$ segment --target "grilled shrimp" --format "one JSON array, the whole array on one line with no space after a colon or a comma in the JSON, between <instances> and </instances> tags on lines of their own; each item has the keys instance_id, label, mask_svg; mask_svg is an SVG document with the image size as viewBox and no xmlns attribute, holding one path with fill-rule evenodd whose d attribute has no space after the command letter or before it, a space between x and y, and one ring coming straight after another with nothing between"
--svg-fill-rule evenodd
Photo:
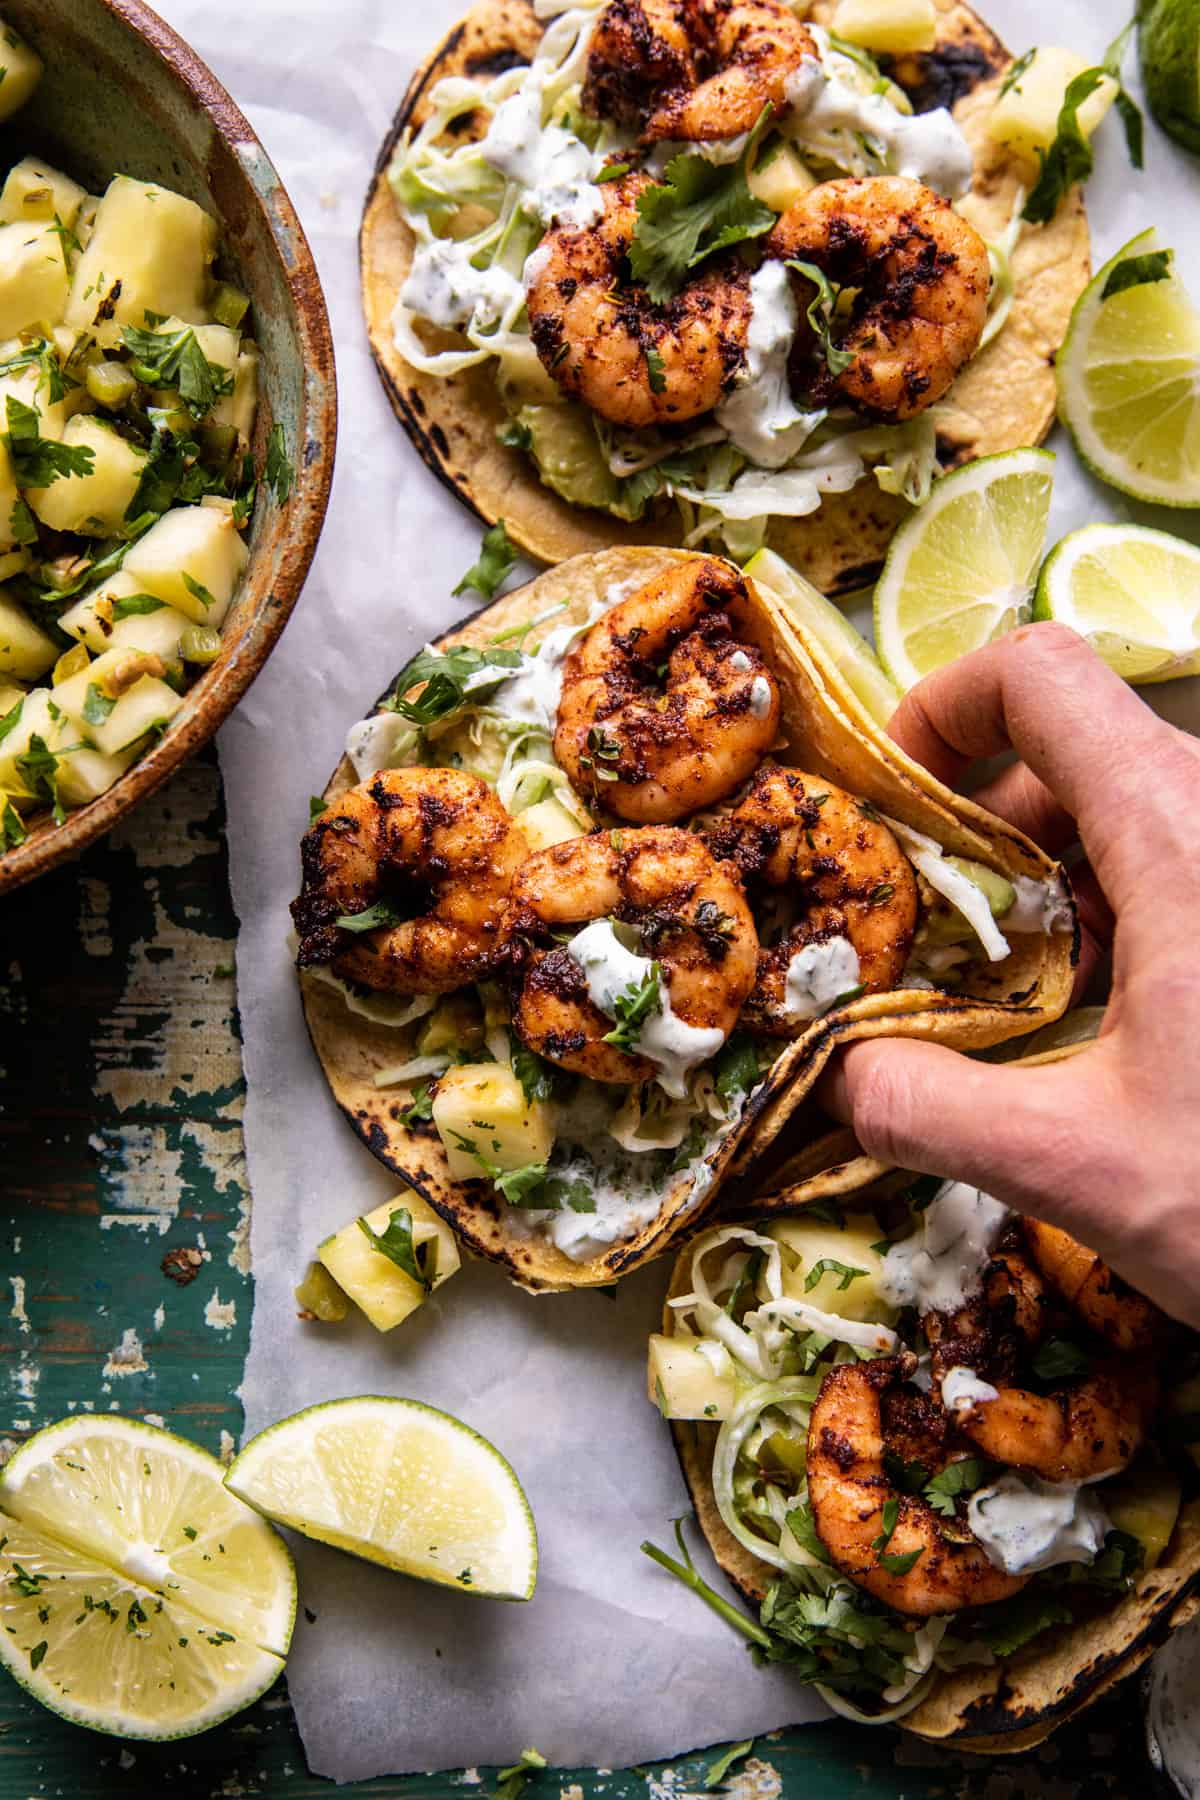
<instances>
[{"instance_id":1,"label":"grilled shrimp","mask_svg":"<svg viewBox=\"0 0 1200 1800\"><path fill-rule=\"evenodd\" d=\"M714 141L750 131L768 103L779 113L787 107L787 80L804 60L817 54L812 36L782 0L609 0L593 34L584 94L586 108L629 126L641 126L643 140Z\"/></svg>"},{"instance_id":2,"label":"grilled shrimp","mask_svg":"<svg viewBox=\"0 0 1200 1800\"><path fill-rule=\"evenodd\" d=\"M554 743L555 757L580 792L612 814L638 824L674 822L715 802L739 788L777 738L780 714L779 688L757 648L738 637L747 620L748 596L744 579L732 566L714 558L696 557L675 564L598 620L569 658L564 675Z\"/></svg>"},{"instance_id":3,"label":"grilled shrimp","mask_svg":"<svg viewBox=\"0 0 1200 1800\"><path fill-rule=\"evenodd\" d=\"M482 779L460 770L422 767L384 771L342 795L312 825L302 841L302 890L291 909L300 938L299 967L328 964L339 978L374 989L406 994L449 992L471 982L496 964L504 943L503 925L509 885L526 849L502 803ZM363 913L381 903L391 907L396 920L358 934L339 925L338 919Z\"/></svg>"},{"instance_id":4,"label":"grilled shrimp","mask_svg":"<svg viewBox=\"0 0 1200 1800\"><path fill-rule=\"evenodd\" d=\"M660 966L663 992L676 1019L713 1037L701 1061L714 1054L734 1026L754 979L758 937L735 873L718 865L700 840L684 830L663 828L598 832L556 845L529 858L518 872L511 891L508 925L524 975L513 1010L514 1028L528 1046L559 1066L603 1083L628 1084L649 1081L657 1070L650 1058L605 1042L614 1022L592 1002L588 982L569 945L547 946L564 928L612 919L632 925L641 935L641 952Z\"/></svg>"},{"instance_id":5,"label":"grilled shrimp","mask_svg":"<svg viewBox=\"0 0 1200 1800\"><path fill-rule=\"evenodd\" d=\"M1022 1226L1033 1260L1048 1283L1065 1299L1087 1326L1121 1352L1150 1349L1159 1335L1165 1319L1151 1302L1131 1288L1099 1258L1061 1230L1027 1217Z\"/></svg>"},{"instance_id":6,"label":"grilled shrimp","mask_svg":"<svg viewBox=\"0 0 1200 1800\"><path fill-rule=\"evenodd\" d=\"M990 269L987 247L977 231L934 191L905 177L832 179L811 190L782 215L766 240L766 255L815 265L838 289L854 291L848 312L833 325L838 347L853 359L841 373L831 372L815 332L807 344L798 336L792 362L793 378L816 404L843 402L882 420L905 420L922 412L942 397L979 345L988 309ZM812 282L797 272L804 310L816 296Z\"/></svg>"},{"instance_id":7,"label":"grilled shrimp","mask_svg":"<svg viewBox=\"0 0 1200 1800\"><path fill-rule=\"evenodd\" d=\"M1157 1377L1146 1363L1126 1360L1097 1368L1090 1376L1045 1396L1013 1386L1000 1386L997 1398L979 1402L958 1414L957 1425L987 1456L1011 1466L1033 1472L1048 1482L1092 1481L1127 1467L1141 1446L1159 1394Z\"/></svg>"},{"instance_id":8,"label":"grilled shrimp","mask_svg":"<svg viewBox=\"0 0 1200 1800\"><path fill-rule=\"evenodd\" d=\"M715 855L735 862L749 883L795 894L802 916L785 930L781 941L760 951L758 977L747 1013L748 1022L773 1035L796 1036L808 1020L788 998L792 960L807 946L845 936L858 956L858 976L846 986L861 985L868 992L885 992L897 986L910 952L917 917L918 893L915 875L888 828L853 797L820 778L771 763L762 764L737 807L707 834Z\"/></svg>"},{"instance_id":9,"label":"grilled shrimp","mask_svg":"<svg viewBox=\"0 0 1200 1800\"><path fill-rule=\"evenodd\" d=\"M897 1493L885 1474L881 1397L907 1373L899 1358L882 1358L865 1363L834 1365L826 1374L811 1415L807 1455L808 1494L816 1530L836 1566L852 1581L900 1613L922 1618L1000 1601L1019 1591L1028 1577L1009 1576L993 1566L978 1543L952 1540L935 1511L921 1497ZM890 1537L885 1539L883 1513L889 1500L898 1506L898 1518ZM912 1567L897 1573L890 1560L915 1554Z\"/></svg>"},{"instance_id":10,"label":"grilled shrimp","mask_svg":"<svg viewBox=\"0 0 1200 1800\"><path fill-rule=\"evenodd\" d=\"M561 226L548 232L526 269L526 290L531 336L541 361L565 393L616 425L637 429L688 421L716 407L743 367L751 312L749 273L733 254L713 259L666 304L654 305L643 286L629 281L626 259L636 227L638 196L651 184L645 175L632 174L603 186L604 215L586 228Z\"/></svg>"}]
</instances>

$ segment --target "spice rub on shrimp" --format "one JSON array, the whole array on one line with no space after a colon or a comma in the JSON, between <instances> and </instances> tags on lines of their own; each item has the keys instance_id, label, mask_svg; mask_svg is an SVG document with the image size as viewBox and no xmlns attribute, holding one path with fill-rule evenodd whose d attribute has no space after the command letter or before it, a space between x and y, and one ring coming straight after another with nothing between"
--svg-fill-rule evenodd
<instances>
[{"instance_id":1,"label":"spice rub on shrimp","mask_svg":"<svg viewBox=\"0 0 1200 1800\"><path fill-rule=\"evenodd\" d=\"M640 824L675 822L736 791L777 739L780 716L779 688L758 649L738 635L746 626L750 598L744 579L734 567L716 558L694 557L676 564L601 617L571 655L565 669L554 743L555 757L578 791L615 816Z\"/></svg>"},{"instance_id":2,"label":"spice rub on shrimp","mask_svg":"<svg viewBox=\"0 0 1200 1800\"><path fill-rule=\"evenodd\" d=\"M766 240L767 256L813 264L839 289L854 292L847 311L835 319L832 332L838 348L852 358L844 371L832 373L815 332L807 343L798 335L792 359L792 378L816 404L848 403L878 419L896 421L917 416L942 397L979 345L986 320L991 276L987 247L977 231L933 190L905 177L883 176L832 180L815 187L782 215ZM812 282L797 272L805 307L816 297Z\"/></svg>"},{"instance_id":3,"label":"spice rub on shrimp","mask_svg":"<svg viewBox=\"0 0 1200 1800\"><path fill-rule=\"evenodd\" d=\"M301 840L302 890L291 909L300 938L299 967L328 964L339 978L374 989L405 994L444 993L468 984L496 965L504 943L503 928L509 885L527 847L502 804L483 780L462 770L420 767L384 771L340 796L319 817ZM337 922L380 905L390 912L376 929L353 932Z\"/></svg>"},{"instance_id":4,"label":"spice rub on shrimp","mask_svg":"<svg viewBox=\"0 0 1200 1800\"><path fill-rule=\"evenodd\" d=\"M989 1561L982 1547L956 1521L953 1538L933 1508L921 1497L896 1491L884 1471L885 1439L880 1400L910 1373L916 1359L888 1357L864 1363L835 1365L826 1373L810 1419L807 1455L808 1494L815 1527L833 1562L849 1579L895 1610L913 1617L927 1617L1000 1601L1021 1590L1028 1577L1006 1575ZM898 1511L890 1537L884 1530L884 1507L893 1501Z\"/></svg>"},{"instance_id":5,"label":"spice rub on shrimp","mask_svg":"<svg viewBox=\"0 0 1200 1800\"><path fill-rule=\"evenodd\" d=\"M597 115L642 128L642 140L712 141L736 136L752 129L768 103L779 113L788 105L788 79L804 60L817 56L812 35L782 0L610 0L599 18L592 38L583 104Z\"/></svg>"},{"instance_id":6,"label":"spice rub on shrimp","mask_svg":"<svg viewBox=\"0 0 1200 1800\"><path fill-rule=\"evenodd\" d=\"M915 875L892 834L873 810L823 779L772 763L762 764L740 803L707 834L715 854L736 863L750 886L779 890L785 904L795 901L801 915L791 923L785 914L781 938L760 951L758 976L746 1021L776 1036L797 1036L818 1011L802 1004L793 960L808 947L845 937L857 956L857 974L845 983L873 994L897 987L908 959L917 920L918 893Z\"/></svg>"},{"instance_id":7,"label":"spice rub on shrimp","mask_svg":"<svg viewBox=\"0 0 1200 1800\"><path fill-rule=\"evenodd\" d=\"M680 1098L685 1072L715 1054L734 1026L754 979L758 943L754 925L735 873L719 866L696 835L667 827L599 832L558 844L527 859L512 885L508 921L520 985L513 1008L513 1026L526 1045L557 1065L602 1083L631 1084L657 1079ZM639 1031L629 1033L630 1049L604 1041L614 1032L614 1020L592 998L606 986L613 992L630 991L653 965L659 968L659 992ZM635 957L599 921L632 926L639 947ZM554 942L566 928L596 925L589 944L577 932L568 943Z\"/></svg>"},{"instance_id":8,"label":"spice rub on shrimp","mask_svg":"<svg viewBox=\"0 0 1200 1800\"><path fill-rule=\"evenodd\" d=\"M1120 1352L1151 1349L1166 1323L1158 1308L1128 1285L1097 1256L1060 1229L1027 1217L1022 1221L1024 1234L1034 1263L1051 1287L1074 1309L1085 1324Z\"/></svg>"},{"instance_id":9,"label":"spice rub on shrimp","mask_svg":"<svg viewBox=\"0 0 1200 1800\"><path fill-rule=\"evenodd\" d=\"M627 258L637 222L637 197L651 184L645 175L631 174L603 186L604 212L600 219L587 227L562 226L550 231L529 262L526 289L531 336L540 360L565 393L616 425L636 429L686 422L716 407L743 367L751 312L749 272L734 254L714 258L666 304L654 305L643 286L630 280Z\"/></svg>"},{"instance_id":10,"label":"spice rub on shrimp","mask_svg":"<svg viewBox=\"0 0 1200 1800\"><path fill-rule=\"evenodd\" d=\"M1048 1482L1088 1482L1126 1468L1140 1449L1158 1398L1158 1378L1146 1362L1125 1360L1097 1366L1089 1376L1045 1395L1012 1386L1001 1386L995 1399L980 1401L959 1413L958 1426L985 1455L1010 1466L1032 1472Z\"/></svg>"}]
</instances>

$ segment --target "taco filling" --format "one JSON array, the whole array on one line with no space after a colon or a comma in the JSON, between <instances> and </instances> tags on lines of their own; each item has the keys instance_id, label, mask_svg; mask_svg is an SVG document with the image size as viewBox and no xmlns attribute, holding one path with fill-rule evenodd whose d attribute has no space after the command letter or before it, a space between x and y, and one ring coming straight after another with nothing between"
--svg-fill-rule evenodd
<instances>
[{"instance_id":1,"label":"taco filling","mask_svg":"<svg viewBox=\"0 0 1200 1800\"><path fill-rule=\"evenodd\" d=\"M485 81L447 76L430 89L425 122L402 138L389 170L390 189L416 247L392 317L397 349L415 370L451 377L494 359L507 416L500 442L531 457L542 482L565 500L631 522L677 509L685 544L721 544L741 560L763 545L769 518L803 518L865 479L917 503L937 473L937 406L963 367L1003 326L1014 292L1007 267L1021 221L989 245L969 221L973 154L948 110L921 111L868 54L815 23L802 23L784 0L620 0L569 7L538 0L545 31L533 59Z\"/></svg>"},{"instance_id":2,"label":"taco filling","mask_svg":"<svg viewBox=\"0 0 1200 1800\"><path fill-rule=\"evenodd\" d=\"M352 781L334 784L302 842L303 890L293 906L302 971L340 987L350 1007L396 1029L394 1056L373 1073L374 1088L396 1096L388 1118L406 1147L439 1141L452 1183L483 1183L515 1231L541 1235L576 1262L636 1236L681 1192L697 1208L714 1188L750 1098L788 1044L837 1006L902 988L962 987L1011 952L1009 934L1071 929L1071 905L1060 879L1016 878L945 853L934 840L789 760L788 675L763 598L733 566L711 557L647 553L657 573L613 583L588 607L553 604L511 628L421 650L374 713L348 733Z\"/></svg>"},{"instance_id":3,"label":"taco filling","mask_svg":"<svg viewBox=\"0 0 1200 1800\"><path fill-rule=\"evenodd\" d=\"M702 1523L719 1561L760 1608L757 1624L720 1603L767 1660L785 1662L848 1716L882 1722L912 1714L946 1672L1006 1660L1053 1629L1112 1607L1164 1553L1179 1513L1184 1478L1158 1449L1164 1365L1177 1377L1195 1358L1183 1332L1064 1232L1017 1215L968 1185L896 1174L857 1204L875 1208L848 1215L827 1204L755 1229L736 1225L706 1231L680 1259L672 1285L667 1332L650 1340L649 1393L668 1419L701 1422L685 1464ZM695 1570L654 1549L655 1559L696 1586Z\"/></svg>"}]
</instances>

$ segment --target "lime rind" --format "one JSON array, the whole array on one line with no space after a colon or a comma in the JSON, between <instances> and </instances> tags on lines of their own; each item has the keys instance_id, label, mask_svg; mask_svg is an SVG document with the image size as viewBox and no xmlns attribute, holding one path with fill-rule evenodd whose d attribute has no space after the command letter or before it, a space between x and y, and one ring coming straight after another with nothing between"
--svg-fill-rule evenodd
<instances>
[{"instance_id":1,"label":"lime rind","mask_svg":"<svg viewBox=\"0 0 1200 1800\"><path fill-rule=\"evenodd\" d=\"M1200 673L1200 548L1159 530L1116 523L1099 523L1086 526L1064 538L1047 559L1039 580L1034 616L1057 619L1080 632L1119 675L1134 684L1151 684Z\"/></svg>"},{"instance_id":2,"label":"lime rind","mask_svg":"<svg viewBox=\"0 0 1200 1800\"><path fill-rule=\"evenodd\" d=\"M813 642L826 654L861 705L877 724L887 724L903 696L881 665L871 646L837 604L822 594L776 553L768 549L759 551L745 567L745 574L768 591Z\"/></svg>"}]
</instances>

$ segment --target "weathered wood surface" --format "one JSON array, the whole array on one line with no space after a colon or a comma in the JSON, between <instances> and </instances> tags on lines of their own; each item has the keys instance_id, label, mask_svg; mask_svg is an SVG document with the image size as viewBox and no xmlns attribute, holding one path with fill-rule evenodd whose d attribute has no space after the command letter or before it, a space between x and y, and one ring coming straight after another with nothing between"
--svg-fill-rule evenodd
<instances>
[{"instance_id":1,"label":"weathered wood surface","mask_svg":"<svg viewBox=\"0 0 1200 1800\"><path fill-rule=\"evenodd\" d=\"M228 891L219 778L212 760L197 762L78 863L7 899L0 913L0 1448L74 1410L119 1410L176 1428L219 1453L231 1449L242 1426L237 1391L248 1339L252 1286L247 1255L248 1206L241 1135L242 1085L234 967L236 926ZM1103 1702L1094 1721L1065 1731L1041 1752L996 1765L947 1756L891 1734L830 1725L763 1740L726 1785L736 1800L930 1800L970 1795L985 1800L1090 1800L1152 1791L1135 1691L1128 1688ZM179 1746L126 1748L59 1722L0 1675L0 1800L105 1800L137 1793L186 1800L246 1795L295 1800L336 1791L307 1775L283 1685L233 1725ZM545 1772L525 1789L526 1800L679 1800L702 1795L711 1754L645 1770ZM397 1800L495 1792L494 1771L373 1782L340 1791Z\"/></svg>"}]
</instances>

